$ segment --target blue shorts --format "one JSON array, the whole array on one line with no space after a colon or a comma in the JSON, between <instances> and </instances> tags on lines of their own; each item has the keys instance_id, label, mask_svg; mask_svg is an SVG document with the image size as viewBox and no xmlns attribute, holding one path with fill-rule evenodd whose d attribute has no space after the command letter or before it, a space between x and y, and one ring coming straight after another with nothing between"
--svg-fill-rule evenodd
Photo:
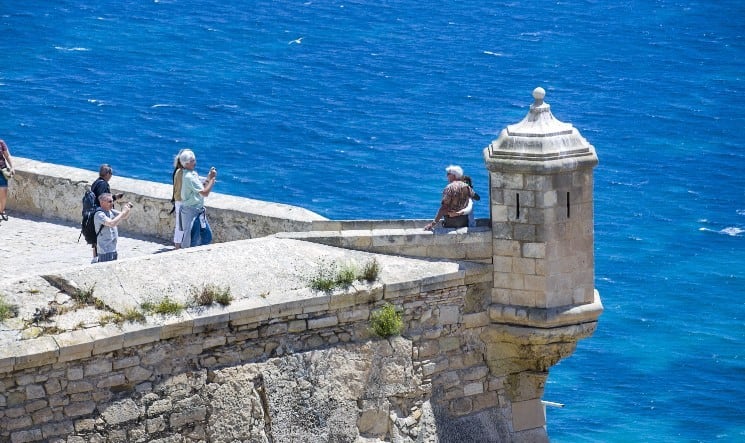
<instances>
[{"instance_id":1,"label":"blue shorts","mask_svg":"<svg viewBox=\"0 0 745 443\"><path fill-rule=\"evenodd\" d=\"M8 182L4 175L1 172L0 175L0 188L3 188L8 186Z\"/></svg>"}]
</instances>

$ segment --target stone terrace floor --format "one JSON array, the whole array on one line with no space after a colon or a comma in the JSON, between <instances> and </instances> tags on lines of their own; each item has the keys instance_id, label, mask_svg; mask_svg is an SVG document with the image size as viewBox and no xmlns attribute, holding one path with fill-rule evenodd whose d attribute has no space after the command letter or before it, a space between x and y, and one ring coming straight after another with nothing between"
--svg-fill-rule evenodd
<instances>
[{"instance_id":1,"label":"stone terrace floor","mask_svg":"<svg viewBox=\"0 0 745 443\"><path fill-rule=\"evenodd\" d=\"M9 221L0 221L0 280L30 275L37 275L72 267L78 267L90 263L92 250L82 237L78 243L80 227L64 221L51 221L23 215L17 215L9 210ZM118 252L120 258L134 257L168 251L173 249L171 245L158 240L148 239L128 234L125 221L119 228Z\"/></svg>"}]
</instances>

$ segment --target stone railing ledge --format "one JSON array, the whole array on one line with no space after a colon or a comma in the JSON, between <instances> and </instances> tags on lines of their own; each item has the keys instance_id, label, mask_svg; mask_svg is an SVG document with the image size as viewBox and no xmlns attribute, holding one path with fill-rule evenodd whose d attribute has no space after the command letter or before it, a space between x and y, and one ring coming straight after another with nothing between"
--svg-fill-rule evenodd
<instances>
[{"instance_id":1,"label":"stone railing ledge","mask_svg":"<svg viewBox=\"0 0 745 443\"><path fill-rule=\"evenodd\" d=\"M162 325L158 324L148 324L126 323L122 325L123 337L123 348L126 348L160 341L162 330Z\"/></svg>"},{"instance_id":2,"label":"stone railing ledge","mask_svg":"<svg viewBox=\"0 0 745 443\"><path fill-rule=\"evenodd\" d=\"M466 273L465 270L459 270L457 271L428 277L424 277L421 281L421 292L427 292L444 288L449 287L463 285L465 281L465 277Z\"/></svg>"},{"instance_id":3,"label":"stone railing ledge","mask_svg":"<svg viewBox=\"0 0 745 443\"><path fill-rule=\"evenodd\" d=\"M80 329L62 333L52 336L59 347L59 353L58 362L64 362L86 358L92 356L93 352L93 340L90 333L87 329Z\"/></svg>"},{"instance_id":4,"label":"stone railing ledge","mask_svg":"<svg viewBox=\"0 0 745 443\"><path fill-rule=\"evenodd\" d=\"M56 341L50 336L45 336L34 339L26 340L8 345L2 352L3 356L15 357L13 367L14 371L55 363L59 355L59 347Z\"/></svg>"}]
</instances>

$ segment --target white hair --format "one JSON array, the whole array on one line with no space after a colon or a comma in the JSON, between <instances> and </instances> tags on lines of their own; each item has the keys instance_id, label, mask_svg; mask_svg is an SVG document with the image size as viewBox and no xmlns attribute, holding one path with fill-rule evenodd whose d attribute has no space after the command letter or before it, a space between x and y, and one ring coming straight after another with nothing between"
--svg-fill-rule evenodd
<instances>
[{"instance_id":1,"label":"white hair","mask_svg":"<svg viewBox=\"0 0 745 443\"><path fill-rule=\"evenodd\" d=\"M463 175L463 169L459 166L455 165L451 165L446 168L446 173L451 174L452 174L457 178L455 179L460 179Z\"/></svg>"},{"instance_id":2,"label":"white hair","mask_svg":"<svg viewBox=\"0 0 745 443\"><path fill-rule=\"evenodd\" d=\"M185 150L181 149L175 157L174 160L174 169L179 167L182 166L181 159L180 161L180 156L183 152Z\"/></svg>"},{"instance_id":3,"label":"white hair","mask_svg":"<svg viewBox=\"0 0 745 443\"><path fill-rule=\"evenodd\" d=\"M179 153L178 157L182 165L184 165L195 159L195 155L194 155L193 151L192 151L188 149L184 149Z\"/></svg>"}]
</instances>

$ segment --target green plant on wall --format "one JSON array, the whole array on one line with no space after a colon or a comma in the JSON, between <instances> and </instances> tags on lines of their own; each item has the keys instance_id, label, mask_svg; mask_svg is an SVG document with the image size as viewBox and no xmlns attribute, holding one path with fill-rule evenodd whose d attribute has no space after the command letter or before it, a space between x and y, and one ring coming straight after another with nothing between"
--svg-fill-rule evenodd
<instances>
[{"instance_id":1,"label":"green plant on wall","mask_svg":"<svg viewBox=\"0 0 745 443\"><path fill-rule=\"evenodd\" d=\"M385 304L379 310L372 312L370 322L373 332L380 337L385 338L401 334L404 326L403 324L402 313L391 304Z\"/></svg>"},{"instance_id":2,"label":"green plant on wall","mask_svg":"<svg viewBox=\"0 0 745 443\"><path fill-rule=\"evenodd\" d=\"M208 306L215 302L223 306L229 305L233 299L230 288L229 286L223 287L209 283L211 284L206 284L201 287L191 287L191 296L195 303L200 306Z\"/></svg>"},{"instance_id":3,"label":"green plant on wall","mask_svg":"<svg viewBox=\"0 0 745 443\"><path fill-rule=\"evenodd\" d=\"M2 294L0 294L0 322L7 319L17 316L18 312L18 307L7 302Z\"/></svg>"},{"instance_id":4,"label":"green plant on wall","mask_svg":"<svg viewBox=\"0 0 745 443\"><path fill-rule=\"evenodd\" d=\"M380 266L377 260L373 258L364 265L361 273L359 277L361 281L362 280L370 282L376 281L378 279L380 272Z\"/></svg>"},{"instance_id":5,"label":"green plant on wall","mask_svg":"<svg viewBox=\"0 0 745 443\"><path fill-rule=\"evenodd\" d=\"M323 261L319 262L314 273L309 279L309 285L313 290L325 292L329 292L337 288L347 288L352 285L355 281L363 281L372 282L378 279L380 271L380 267L376 259L372 259L363 266L361 271L356 264L347 262L341 264L335 261L330 263Z\"/></svg>"},{"instance_id":6,"label":"green plant on wall","mask_svg":"<svg viewBox=\"0 0 745 443\"><path fill-rule=\"evenodd\" d=\"M81 288L76 289L71 296L79 305L95 305L97 300L93 295L95 290L95 283L91 287Z\"/></svg>"},{"instance_id":7,"label":"green plant on wall","mask_svg":"<svg viewBox=\"0 0 745 443\"><path fill-rule=\"evenodd\" d=\"M185 309L184 305L167 297L166 297L156 302L143 302L140 307L145 313L153 313L165 315L176 315L181 313Z\"/></svg>"}]
</instances>

